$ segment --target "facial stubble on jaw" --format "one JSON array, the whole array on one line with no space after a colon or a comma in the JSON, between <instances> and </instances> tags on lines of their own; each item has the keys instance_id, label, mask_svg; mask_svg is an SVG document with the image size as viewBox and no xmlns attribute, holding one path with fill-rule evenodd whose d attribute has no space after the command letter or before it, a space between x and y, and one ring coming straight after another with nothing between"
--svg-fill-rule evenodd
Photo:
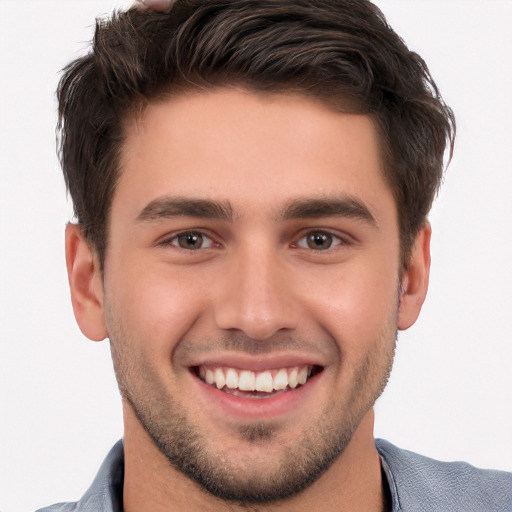
<instances>
[{"instance_id":1,"label":"facial stubble on jaw","mask_svg":"<svg viewBox=\"0 0 512 512\"><path fill-rule=\"evenodd\" d=\"M234 503L251 505L278 502L298 494L318 479L343 452L362 418L385 388L391 370L396 342L396 329L384 328L378 344L367 355L354 374L351 394L341 409L338 400L333 400L327 405L314 426L304 430L301 438L294 446L278 441L279 426L261 421L240 426L237 431L239 438L250 446L264 450L273 444L280 443L279 462L258 472L251 465L251 459L241 454L231 459L213 446L201 426L190 421L182 407L166 390L149 364L139 360L131 353L129 339L117 321L110 315L109 330L114 366L121 394L133 410L141 425L173 467L189 477L204 490L220 499Z\"/></svg>"}]
</instances>

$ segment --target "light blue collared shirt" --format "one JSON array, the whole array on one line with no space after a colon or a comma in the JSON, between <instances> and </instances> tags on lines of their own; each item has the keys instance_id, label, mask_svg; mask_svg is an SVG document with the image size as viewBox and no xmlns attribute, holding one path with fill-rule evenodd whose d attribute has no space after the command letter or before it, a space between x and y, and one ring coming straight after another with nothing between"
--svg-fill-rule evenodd
<instances>
[{"instance_id":1,"label":"light blue collared shirt","mask_svg":"<svg viewBox=\"0 0 512 512\"><path fill-rule=\"evenodd\" d=\"M377 439L376 446L381 458L382 467L388 482L392 500L392 512L512 512L512 474L500 471L478 469L464 462L441 462L398 448L385 440ZM120 440L108 454L91 486L78 502L56 504L36 512L123 512L122 500L123 494L124 466L123 444Z\"/></svg>"}]
</instances>

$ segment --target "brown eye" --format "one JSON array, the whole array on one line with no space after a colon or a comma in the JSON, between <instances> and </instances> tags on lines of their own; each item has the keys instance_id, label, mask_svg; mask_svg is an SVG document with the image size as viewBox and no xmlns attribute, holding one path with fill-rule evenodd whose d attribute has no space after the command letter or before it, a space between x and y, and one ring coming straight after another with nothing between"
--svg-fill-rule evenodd
<instances>
[{"instance_id":1,"label":"brown eye","mask_svg":"<svg viewBox=\"0 0 512 512\"><path fill-rule=\"evenodd\" d=\"M327 233L316 232L311 234L307 235L306 240L307 238L307 244L310 249L317 250L324 250L329 249L332 245L333 240L333 236Z\"/></svg>"},{"instance_id":2,"label":"brown eye","mask_svg":"<svg viewBox=\"0 0 512 512\"><path fill-rule=\"evenodd\" d=\"M183 249L190 250L197 250L207 248L212 246L212 242L210 238L206 236L199 232L186 232L178 235L173 239L172 244L177 246Z\"/></svg>"},{"instance_id":3,"label":"brown eye","mask_svg":"<svg viewBox=\"0 0 512 512\"><path fill-rule=\"evenodd\" d=\"M328 232L322 231L313 231L300 238L296 246L305 249L310 249L316 251L325 251L331 249L336 246L344 245L344 241L338 237Z\"/></svg>"}]
</instances>

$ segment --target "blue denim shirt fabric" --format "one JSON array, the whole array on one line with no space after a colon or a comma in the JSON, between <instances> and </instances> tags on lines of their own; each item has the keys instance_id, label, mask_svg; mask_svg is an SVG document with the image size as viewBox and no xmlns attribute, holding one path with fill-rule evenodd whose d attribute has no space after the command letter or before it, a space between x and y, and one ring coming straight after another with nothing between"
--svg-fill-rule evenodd
<instances>
[{"instance_id":1,"label":"blue denim shirt fabric","mask_svg":"<svg viewBox=\"0 0 512 512\"><path fill-rule=\"evenodd\" d=\"M78 502L61 503L40 509L37 512L123 512L123 505L124 459L123 443L121 439L112 448L103 462L94 480L89 488Z\"/></svg>"},{"instance_id":2,"label":"blue denim shirt fabric","mask_svg":"<svg viewBox=\"0 0 512 512\"><path fill-rule=\"evenodd\" d=\"M512 512L512 474L504 471L486 470L478 469L464 462L442 462L399 448L384 440L378 439L375 444L381 457L382 466L388 481L393 503L393 512Z\"/></svg>"},{"instance_id":3,"label":"blue denim shirt fabric","mask_svg":"<svg viewBox=\"0 0 512 512\"><path fill-rule=\"evenodd\" d=\"M382 467L387 478L392 498L393 507L392 512L512 512L512 474L503 471L481 470L462 462L441 462L398 448L385 440L377 439L376 446L381 458ZM90 488L78 502L56 504L42 509L36 512L123 512L122 501L123 492L124 464L123 444L120 440L108 454Z\"/></svg>"}]
</instances>

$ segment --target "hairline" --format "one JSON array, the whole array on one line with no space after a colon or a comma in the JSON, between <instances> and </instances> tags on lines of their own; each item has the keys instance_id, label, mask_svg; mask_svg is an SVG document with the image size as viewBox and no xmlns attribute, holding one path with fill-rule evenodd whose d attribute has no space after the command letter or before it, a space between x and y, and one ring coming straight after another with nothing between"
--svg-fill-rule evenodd
<instances>
[{"instance_id":1,"label":"hairline","mask_svg":"<svg viewBox=\"0 0 512 512\"><path fill-rule=\"evenodd\" d=\"M121 178L126 145L129 130L142 121L146 112L151 106L161 104L178 98L213 93L220 90L232 90L264 97L274 97L285 96L308 100L327 108L333 112L365 116L370 120L375 129L377 138L377 147L381 164L380 169L385 184L392 194L395 207L399 237L400 269L407 267L412 247L412 242L426 220L424 218L418 228L408 233L411 240L404 240L405 233L402 224L403 220L396 191L389 179L389 166L393 165L393 156L385 130L379 121L378 116L359 108L347 97L323 95L317 91L313 90L306 91L283 83L275 85L271 90L257 83L252 84L242 80L224 80L211 83L204 80L202 84L190 81L173 83L162 85L161 89L150 97L142 96L135 98L122 114L120 124L120 130L121 136L114 161L114 180L110 198L106 213L103 234L103 247L101 251L94 245L94 241L90 240L98 257L102 273L109 246L109 241L111 214L111 209L118 182Z\"/></svg>"}]
</instances>

